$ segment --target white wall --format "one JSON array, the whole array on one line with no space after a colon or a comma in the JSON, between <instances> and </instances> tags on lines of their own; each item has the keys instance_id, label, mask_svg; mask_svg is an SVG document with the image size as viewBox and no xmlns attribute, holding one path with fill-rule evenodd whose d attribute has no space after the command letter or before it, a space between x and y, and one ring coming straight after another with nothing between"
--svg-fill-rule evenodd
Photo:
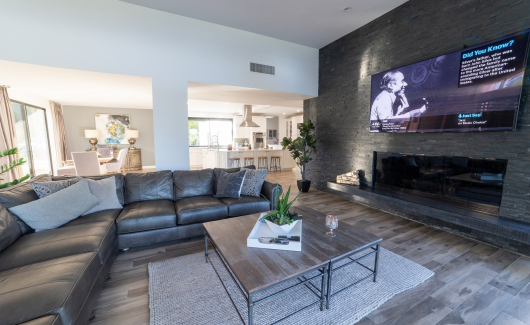
<instances>
[{"instance_id":1,"label":"white wall","mask_svg":"<svg viewBox=\"0 0 530 325\"><path fill-rule=\"evenodd\" d=\"M0 59L42 65L92 71L153 77L153 94L156 166L158 170L167 169L189 169L187 129L187 82L191 81L247 87L318 96L318 50L311 48L239 30L145 8L114 0L38 0L0 0L0 7L2 12L0 42L5 45L0 52ZM275 65L277 76L262 75L249 72L249 61Z\"/></svg>"}]
</instances>

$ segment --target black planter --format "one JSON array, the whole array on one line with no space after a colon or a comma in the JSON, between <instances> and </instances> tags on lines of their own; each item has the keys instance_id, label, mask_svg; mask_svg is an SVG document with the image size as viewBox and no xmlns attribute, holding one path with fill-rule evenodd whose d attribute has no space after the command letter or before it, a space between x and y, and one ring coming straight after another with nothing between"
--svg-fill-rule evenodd
<instances>
[{"instance_id":1,"label":"black planter","mask_svg":"<svg viewBox=\"0 0 530 325\"><path fill-rule=\"evenodd\" d=\"M305 180L307 181L297 180L297 186L299 190L299 191L304 192L308 192L310 188L311 184L311 181Z\"/></svg>"}]
</instances>

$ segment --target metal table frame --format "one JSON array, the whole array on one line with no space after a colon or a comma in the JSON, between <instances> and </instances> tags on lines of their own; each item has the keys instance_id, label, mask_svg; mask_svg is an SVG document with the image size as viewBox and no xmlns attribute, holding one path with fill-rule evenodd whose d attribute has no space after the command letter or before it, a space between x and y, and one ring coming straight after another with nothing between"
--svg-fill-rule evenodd
<instances>
[{"instance_id":1,"label":"metal table frame","mask_svg":"<svg viewBox=\"0 0 530 325\"><path fill-rule=\"evenodd\" d=\"M380 240L375 243L375 247L374 249L373 244L368 247L360 249L339 258L333 259L329 262L328 273L328 280L326 298L326 309L330 309L329 308L331 297L351 287L356 285L365 280L373 276L373 282L376 282L376 280L378 269L378 264L380 248L381 240ZM363 267L371 272L371 273L364 277L347 286L336 292L332 294L332 279L333 273L339 270L352 264L355 263ZM358 262L364 259L375 254L375 258L374 269L371 269L364 265ZM354 259L353 260L352 256L360 253L366 250L372 250L372 251L358 258ZM334 268L333 265L340 261L346 259L350 259L350 261L340 266Z\"/></svg>"},{"instance_id":2,"label":"metal table frame","mask_svg":"<svg viewBox=\"0 0 530 325\"><path fill-rule=\"evenodd\" d=\"M210 262L209 261L208 243L209 241L221 263L228 273L247 302L248 312L248 324L253 325L253 309L255 304L262 302L285 292L293 288L304 284L319 300L288 315L275 322L276 323L280 322L312 306L316 303L320 303L320 310L323 310L327 295L326 291L329 263L323 265L309 270L299 274L296 279L298 283L292 285L268 296L255 300L253 295L293 280L293 278L283 280L258 290L251 293L246 292L233 273L228 264L215 244L209 235L205 230L205 255L206 263ZM214 264L210 263L215 271L237 312L242 322L245 323L244 319L237 307ZM316 287L311 281L321 277L321 288ZM318 275L311 275L309 274L318 271Z\"/></svg>"}]
</instances>

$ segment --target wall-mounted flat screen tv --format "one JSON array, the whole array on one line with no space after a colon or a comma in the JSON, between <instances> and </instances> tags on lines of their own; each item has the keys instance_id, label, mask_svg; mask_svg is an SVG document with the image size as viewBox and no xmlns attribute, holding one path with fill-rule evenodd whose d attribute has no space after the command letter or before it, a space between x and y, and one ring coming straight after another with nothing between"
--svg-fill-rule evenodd
<instances>
[{"instance_id":1,"label":"wall-mounted flat screen tv","mask_svg":"<svg viewBox=\"0 0 530 325\"><path fill-rule=\"evenodd\" d=\"M370 132L454 132L511 130L515 129L527 59L530 29L525 31L498 39L490 42L409 65L372 75L371 90Z\"/></svg>"}]
</instances>

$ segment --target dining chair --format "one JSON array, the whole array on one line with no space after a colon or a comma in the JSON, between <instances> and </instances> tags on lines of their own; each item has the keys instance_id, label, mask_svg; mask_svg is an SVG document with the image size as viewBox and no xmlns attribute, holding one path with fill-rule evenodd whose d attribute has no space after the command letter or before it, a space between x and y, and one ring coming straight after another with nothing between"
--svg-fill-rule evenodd
<instances>
[{"instance_id":1,"label":"dining chair","mask_svg":"<svg viewBox=\"0 0 530 325\"><path fill-rule=\"evenodd\" d=\"M99 158L98 160L97 152L73 152L72 155L77 176L104 175L107 171L106 164L100 165Z\"/></svg>"},{"instance_id":2,"label":"dining chair","mask_svg":"<svg viewBox=\"0 0 530 325\"><path fill-rule=\"evenodd\" d=\"M97 152L98 152L103 156L113 156L113 149L111 148L97 148Z\"/></svg>"},{"instance_id":3,"label":"dining chair","mask_svg":"<svg viewBox=\"0 0 530 325\"><path fill-rule=\"evenodd\" d=\"M108 173L109 172L119 172L121 169L123 174L124 172L124 167L126 160L127 154L129 149L127 148L123 148L125 149L121 149L119 153L118 152L117 162L107 163L106 165Z\"/></svg>"},{"instance_id":4,"label":"dining chair","mask_svg":"<svg viewBox=\"0 0 530 325\"><path fill-rule=\"evenodd\" d=\"M76 176L76 171L75 166L63 166L65 167L57 168L57 176Z\"/></svg>"}]
</instances>

